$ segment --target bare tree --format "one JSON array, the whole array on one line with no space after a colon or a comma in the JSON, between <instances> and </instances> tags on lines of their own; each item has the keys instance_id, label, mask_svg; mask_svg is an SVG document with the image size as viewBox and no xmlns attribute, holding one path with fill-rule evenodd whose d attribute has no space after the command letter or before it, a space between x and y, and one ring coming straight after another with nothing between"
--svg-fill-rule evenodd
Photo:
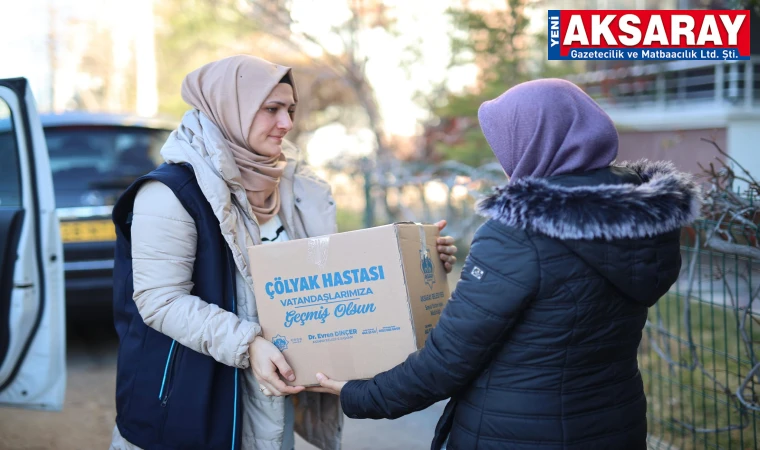
<instances>
[{"instance_id":1,"label":"bare tree","mask_svg":"<svg viewBox=\"0 0 760 450\"><path fill-rule=\"evenodd\" d=\"M246 13L271 35L306 55L305 45L315 46L321 50L323 57L313 62L332 72L342 84L353 92L357 103L366 115L367 125L374 135L377 154L382 161L390 156L390 148L383 129L383 123L374 90L366 75L367 56L360 51L359 36L361 32L376 28L389 29L392 22L388 17L385 5L379 0L348 0L349 18L334 29L335 34L342 39L342 52L338 54L332 52L315 36L302 31L295 31L287 2L276 2L265 0L249 0L250 10Z\"/></svg>"},{"instance_id":2,"label":"bare tree","mask_svg":"<svg viewBox=\"0 0 760 450\"><path fill-rule=\"evenodd\" d=\"M715 221L716 226L706 238L705 246L722 252L735 254L760 260L760 253L759 242L752 237L759 234L760 210L760 204L757 200L760 196L760 183L737 161L721 148L713 141L702 139L715 147L721 156L717 158L717 165L712 162L705 166L699 165L703 171L701 178L706 179L708 187L705 194L703 214L706 218ZM728 228L734 225L742 226L748 233L748 239L738 242Z\"/></svg>"}]
</instances>

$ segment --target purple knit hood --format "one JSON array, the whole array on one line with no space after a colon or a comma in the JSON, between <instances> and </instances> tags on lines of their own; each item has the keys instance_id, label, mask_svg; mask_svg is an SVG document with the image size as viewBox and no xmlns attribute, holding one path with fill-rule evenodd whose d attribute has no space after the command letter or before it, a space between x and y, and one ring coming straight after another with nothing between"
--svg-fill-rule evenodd
<instances>
[{"instance_id":1,"label":"purple knit hood","mask_svg":"<svg viewBox=\"0 0 760 450\"><path fill-rule=\"evenodd\" d=\"M523 177L546 177L574 172L582 172L606 167L616 159L618 150L618 134L611 119L592 98L571 82L559 79L540 79L519 84L508 90L497 98L483 103L479 108L478 115L481 128L491 148L512 182Z\"/></svg>"}]
</instances>

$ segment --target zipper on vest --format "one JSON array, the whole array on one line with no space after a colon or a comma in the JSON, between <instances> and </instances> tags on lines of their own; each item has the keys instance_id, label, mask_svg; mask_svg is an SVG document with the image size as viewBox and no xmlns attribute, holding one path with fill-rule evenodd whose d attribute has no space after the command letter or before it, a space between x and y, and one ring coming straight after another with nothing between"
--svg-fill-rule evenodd
<instances>
[{"instance_id":1,"label":"zipper on vest","mask_svg":"<svg viewBox=\"0 0 760 450\"><path fill-rule=\"evenodd\" d=\"M231 278L230 282L231 290L231 302L232 312L236 315L236 284L235 280L236 274L236 267L231 249L227 246L227 252L229 269L228 271ZM234 388L233 411L232 442L231 449L235 450L236 446L237 428L238 393L238 367L233 370L234 376Z\"/></svg>"},{"instance_id":2,"label":"zipper on vest","mask_svg":"<svg viewBox=\"0 0 760 450\"><path fill-rule=\"evenodd\" d=\"M174 376L174 366L179 352L176 341L173 340L166 361L164 374L161 387L158 398L161 400L161 406L165 407L168 401L172 391L172 383Z\"/></svg>"}]
</instances>

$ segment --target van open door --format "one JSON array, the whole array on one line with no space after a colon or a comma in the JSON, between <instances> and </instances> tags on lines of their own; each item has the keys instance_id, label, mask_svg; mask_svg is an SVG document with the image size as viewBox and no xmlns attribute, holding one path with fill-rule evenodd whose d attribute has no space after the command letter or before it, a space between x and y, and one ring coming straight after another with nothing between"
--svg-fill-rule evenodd
<instances>
[{"instance_id":1,"label":"van open door","mask_svg":"<svg viewBox=\"0 0 760 450\"><path fill-rule=\"evenodd\" d=\"M62 244L56 212L51 171L44 135L38 118L36 105L26 78L0 79L0 406L17 406L37 409L60 410L63 406L66 382L66 341Z\"/></svg>"}]
</instances>

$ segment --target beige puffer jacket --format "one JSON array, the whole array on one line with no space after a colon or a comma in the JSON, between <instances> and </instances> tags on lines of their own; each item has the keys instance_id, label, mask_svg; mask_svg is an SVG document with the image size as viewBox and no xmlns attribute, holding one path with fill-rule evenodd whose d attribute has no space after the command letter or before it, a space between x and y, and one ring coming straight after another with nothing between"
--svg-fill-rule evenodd
<instances>
[{"instance_id":1,"label":"beige puffer jacket","mask_svg":"<svg viewBox=\"0 0 760 450\"><path fill-rule=\"evenodd\" d=\"M307 441L322 449L339 449L343 419L338 396L304 392L293 398L269 397L262 395L249 367L247 346L260 331L246 246L261 244L258 226L240 182L240 173L231 155L207 143L191 149L171 138L161 151L168 163L189 163L195 172L199 185L219 220L222 232L232 251L237 267L238 315L233 314L190 294L193 286L191 279L197 241L196 229L192 219L169 188L158 182L147 182L140 190L135 201L132 230L133 244L134 299L146 324L191 349L210 356L222 363L244 369L242 396L243 410L242 428L244 449L281 450L285 420L285 400L295 403L295 431ZM318 236L336 232L335 206L329 185L314 174L301 159L298 148L283 140L283 152L288 162L280 185L281 207L279 215L290 239ZM136 449L123 439L115 428L111 449ZM198 123L205 125L202 114Z\"/></svg>"}]
</instances>

